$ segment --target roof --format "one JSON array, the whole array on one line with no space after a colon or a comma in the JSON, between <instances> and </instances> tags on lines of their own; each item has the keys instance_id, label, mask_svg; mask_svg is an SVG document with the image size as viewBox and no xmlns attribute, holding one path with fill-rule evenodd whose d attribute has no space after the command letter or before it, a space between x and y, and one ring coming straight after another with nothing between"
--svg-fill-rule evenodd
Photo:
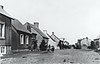
<instances>
[{"instance_id":1,"label":"roof","mask_svg":"<svg viewBox=\"0 0 100 64\"><path fill-rule=\"evenodd\" d=\"M100 33L96 38L96 39L100 39Z\"/></svg>"},{"instance_id":2,"label":"roof","mask_svg":"<svg viewBox=\"0 0 100 64\"><path fill-rule=\"evenodd\" d=\"M49 37L50 38L55 42L56 42L48 33L47 34Z\"/></svg>"},{"instance_id":3,"label":"roof","mask_svg":"<svg viewBox=\"0 0 100 64\"><path fill-rule=\"evenodd\" d=\"M16 30L28 33L30 33L26 28L23 24L22 26L22 24L19 20L15 19L12 21L12 25L16 28Z\"/></svg>"},{"instance_id":4,"label":"roof","mask_svg":"<svg viewBox=\"0 0 100 64\"><path fill-rule=\"evenodd\" d=\"M6 12L1 6L0 4L0 13L8 17L13 19L13 17Z\"/></svg>"},{"instance_id":5,"label":"roof","mask_svg":"<svg viewBox=\"0 0 100 64\"><path fill-rule=\"evenodd\" d=\"M56 35L52 34L51 37L57 42L61 41L60 40Z\"/></svg>"},{"instance_id":6,"label":"roof","mask_svg":"<svg viewBox=\"0 0 100 64\"><path fill-rule=\"evenodd\" d=\"M58 40L60 40L57 36L53 34ZM51 36L52 36L52 35L51 34Z\"/></svg>"},{"instance_id":7,"label":"roof","mask_svg":"<svg viewBox=\"0 0 100 64\"><path fill-rule=\"evenodd\" d=\"M30 34L34 33L32 34L36 34L36 32L33 28L32 30L30 24L30 23L27 22L23 25L27 28L27 26L30 26L30 28L28 28L29 30L28 31L32 33Z\"/></svg>"},{"instance_id":8,"label":"roof","mask_svg":"<svg viewBox=\"0 0 100 64\"><path fill-rule=\"evenodd\" d=\"M100 38L95 38L97 39L93 39L95 40L99 40Z\"/></svg>"},{"instance_id":9,"label":"roof","mask_svg":"<svg viewBox=\"0 0 100 64\"><path fill-rule=\"evenodd\" d=\"M43 37L49 39L40 29L34 26L34 25L27 22L31 27L32 28L37 32Z\"/></svg>"}]
</instances>

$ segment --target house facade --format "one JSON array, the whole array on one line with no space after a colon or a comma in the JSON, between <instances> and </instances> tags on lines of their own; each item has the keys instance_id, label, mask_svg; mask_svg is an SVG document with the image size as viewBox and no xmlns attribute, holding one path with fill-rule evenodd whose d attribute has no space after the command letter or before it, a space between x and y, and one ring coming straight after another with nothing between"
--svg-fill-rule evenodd
<instances>
[{"instance_id":1,"label":"house facade","mask_svg":"<svg viewBox=\"0 0 100 64\"><path fill-rule=\"evenodd\" d=\"M12 44L11 39L12 41L11 36L11 26L12 28L11 23L11 19L13 19L4 9L2 5L0 5L0 55L7 54L11 53L11 42Z\"/></svg>"},{"instance_id":2,"label":"house facade","mask_svg":"<svg viewBox=\"0 0 100 64\"><path fill-rule=\"evenodd\" d=\"M91 45L91 41L93 41L87 37L85 39L84 37L81 41L81 46L85 46L83 45L90 46Z\"/></svg>"},{"instance_id":3,"label":"house facade","mask_svg":"<svg viewBox=\"0 0 100 64\"><path fill-rule=\"evenodd\" d=\"M14 51L19 50L17 51L22 50L26 49L30 44L31 46L32 38L31 40L32 35L31 34L26 28L24 25L22 25L20 21L16 19L15 19L13 20L12 21L12 44L11 49Z\"/></svg>"},{"instance_id":4,"label":"house facade","mask_svg":"<svg viewBox=\"0 0 100 64\"><path fill-rule=\"evenodd\" d=\"M75 43L76 48L81 49L86 49L91 46L91 42L92 40L87 37L86 38L80 39L78 39L77 43Z\"/></svg>"},{"instance_id":5,"label":"house facade","mask_svg":"<svg viewBox=\"0 0 100 64\"><path fill-rule=\"evenodd\" d=\"M94 38L94 42L96 46L96 48L100 48L100 34L95 40Z\"/></svg>"},{"instance_id":6,"label":"house facade","mask_svg":"<svg viewBox=\"0 0 100 64\"><path fill-rule=\"evenodd\" d=\"M24 25L17 19L16 19L12 17L4 10L2 5L0 5L0 56L4 54L8 54L13 53L11 52L18 50L16 51L20 50L24 50L25 49L32 44L32 40L35 39L37 40L38 48L41 43L43 39L46 43L48 43L48 39L49 39L39 28L39 23L38 22L34 22L34 24L27 23Z\"/></svg>"},{"instance_id":7,"label":"house facade","mask_svg":"<svg viewBox=\"0 0 100 64\"><path fill-rule=\"evenodd\" d=\"M36 33L37 34L36 37L38 49L39 49L40 43L41 45L42 40L45 40L46 43L48 43L48 39L49 39L39 28L39 23L38 22L34 22L34 24L28 23L28 22L23 25L27 27L27 31L28 30L32 33Z\"/></svg>"},{"instance_id":8,"label":"house facade","mask_svg":"<svg viewBox=\"0 0 100 64\"><path fill-rule=\"evenodd\" d=\"M56 45L56 49L59 49L59 47L57 47L58 44L60 40L54 33L53 31L51 37L54 41L55 39Z\"/></svg>"},{"instance_id":9,"label":"house facade","mask_svg":"<svg viewBox=\"0 0 100 64\"><path fill-rule=\"evenodd\" d=\"M44 34L49 38L48 43L48 45L53 46L56 48L54 49L58 49L56 41L47 33L47 30L43 30Z\"/></svg>"}]
</instances>

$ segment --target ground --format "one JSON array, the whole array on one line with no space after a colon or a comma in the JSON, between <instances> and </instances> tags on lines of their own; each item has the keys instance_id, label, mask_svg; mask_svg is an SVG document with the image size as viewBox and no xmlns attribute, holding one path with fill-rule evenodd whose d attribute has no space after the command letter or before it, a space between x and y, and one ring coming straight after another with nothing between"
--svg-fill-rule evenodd
<instances>
[{"instance_id":1,"label":"ground","mask_svg":"<svg viewBox=\"0 0 100 64\"><path fill-rule=\"evenodd\" d=\"M99 53L95 52L91 50L80 50L72 49L68 49L66 50L57 50L53 53L39 52L32 52L20 54L21 53L14 55L16 56L8 57L10 58L5 58L1 59L1 64L100 64L100 57Z\"/></svg>"}]
</instances>

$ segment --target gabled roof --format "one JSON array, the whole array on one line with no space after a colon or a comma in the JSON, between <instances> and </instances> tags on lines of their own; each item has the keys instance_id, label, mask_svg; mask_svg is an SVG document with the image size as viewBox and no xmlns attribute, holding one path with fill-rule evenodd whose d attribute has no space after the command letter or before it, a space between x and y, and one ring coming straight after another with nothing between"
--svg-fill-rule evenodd
<instances>
[{"instance_id":1,"label":"gabled roof","mask_svg":"<svg viewBox=\"0 0 100 64\"><path fill-rule=\"evenodd\" d=\"M36 34L36 31L33 29L31 29L30 23L26 22L24 25L31 34L34 33L32 34ZM27 26L30 26L30 28L27 28Z\"/></svg>"},{"instance_id":2,"label":"gabled roof","mask_svg":"<svg viewBox=\"0 0 100 64\"><path fill-rule=\"evenodd\" d=\"M93 39L95 40L99 40L100 38L96 38L98 39Z\"/></svg>"},{"instance_id":3,"label":"gabled roof","mask_svg":"<svg viewBox=\"0 0 100 64\"><path fill-rule=\"evenodd\" d=\"M13 19L13 17L7 13L4 9L3 10L1 4L0 7L0 13L8 17Z\"/></svg>"},{"instance_id":4,"label":"gabled roof","mask_svg":"<svg viewBox=\"0 0 100 64\"><path fill-rule=\"evenodd\" d=\"M51 38L55 43L56 41L50 36L47 32L48 37Z\"/></svg>"},{"instance_id":5,"label":"gabled roof","mask_svg":"<svg viewBox=\"0 0 100 64\"><path fill-rule=\"evenodd\" d=\"M52 39L53 39L57 42L61 41L60 40L56 35L53 34L51 35Z\"/></svg>"},{"instance_id":6,"label":"gabled roof","mask_svg":"<svg viewBox=\"0 0 100 64\"><path fill-rule=\"evenodd\" d=\"M34 26L34 25L27 22L31 27L32 28L37 32L44 38L50 39L40 30L40 29Z\"/></svg>"},{"instance_id":7,"label":"gabled roof","mask_svg":"<svg viewBox=\"0 0 100 64\"><path fill-rule=\"evenodd\" d=\"M22 26L22 24L19 20L15 19L12 21L12 25L16 28L16 30L24 32L31 34L26 28L23 24Z\"/></svg>"},{"instance_id":8,"label":"gabled roof","mask_svg":"<svg viewBox=\"0 0 100 64\"><path fill-rule=\"evenodd\" d=\"M57 36L53 34L53 36L54 36L59 40L60 40ZM52 36L52 35L51 34L51 36Z\"/></svg>"}]
</instances>

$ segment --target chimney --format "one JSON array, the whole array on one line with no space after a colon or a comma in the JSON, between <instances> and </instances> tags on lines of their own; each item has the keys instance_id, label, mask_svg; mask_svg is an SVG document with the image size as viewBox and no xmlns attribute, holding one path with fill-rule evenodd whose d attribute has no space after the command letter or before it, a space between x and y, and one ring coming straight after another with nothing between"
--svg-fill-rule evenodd
<instances>
[{"instance_id":1,"label":"chimney","mask_svg":"<svg viewBox=\"0 0 100 64\"><path fill-rule=\"evenodd\" d=\"M2 10L4 8L1 4L0 7Z\"/></svg>"},{"instance_id":2,"label":"chimney","mask_svg":"<svg viewBox=\"0 0 100 64\"><path fill-rule=\"evenodd\" d=\"M43 30L44 33L47 34L47 30Z\"/></svg>"},{"instance_id":3,"label":"chimney","mask_svg":"<svg viewBox=\"0 0 100 64\"><path fill-rule=\"evenodd\" d=\"M52 35L54 35L54 32L52 32Z\"/></svg>"},{"instance_id":4,"label":"chimney","mask_svg":"<svg viewBox=\"0 0 100 64\"><path fill-rule=\"evenodd\" d=\"M34 26L38 28L39 28L39 22L34 22Z\"/></svg>"}]
</instances>

